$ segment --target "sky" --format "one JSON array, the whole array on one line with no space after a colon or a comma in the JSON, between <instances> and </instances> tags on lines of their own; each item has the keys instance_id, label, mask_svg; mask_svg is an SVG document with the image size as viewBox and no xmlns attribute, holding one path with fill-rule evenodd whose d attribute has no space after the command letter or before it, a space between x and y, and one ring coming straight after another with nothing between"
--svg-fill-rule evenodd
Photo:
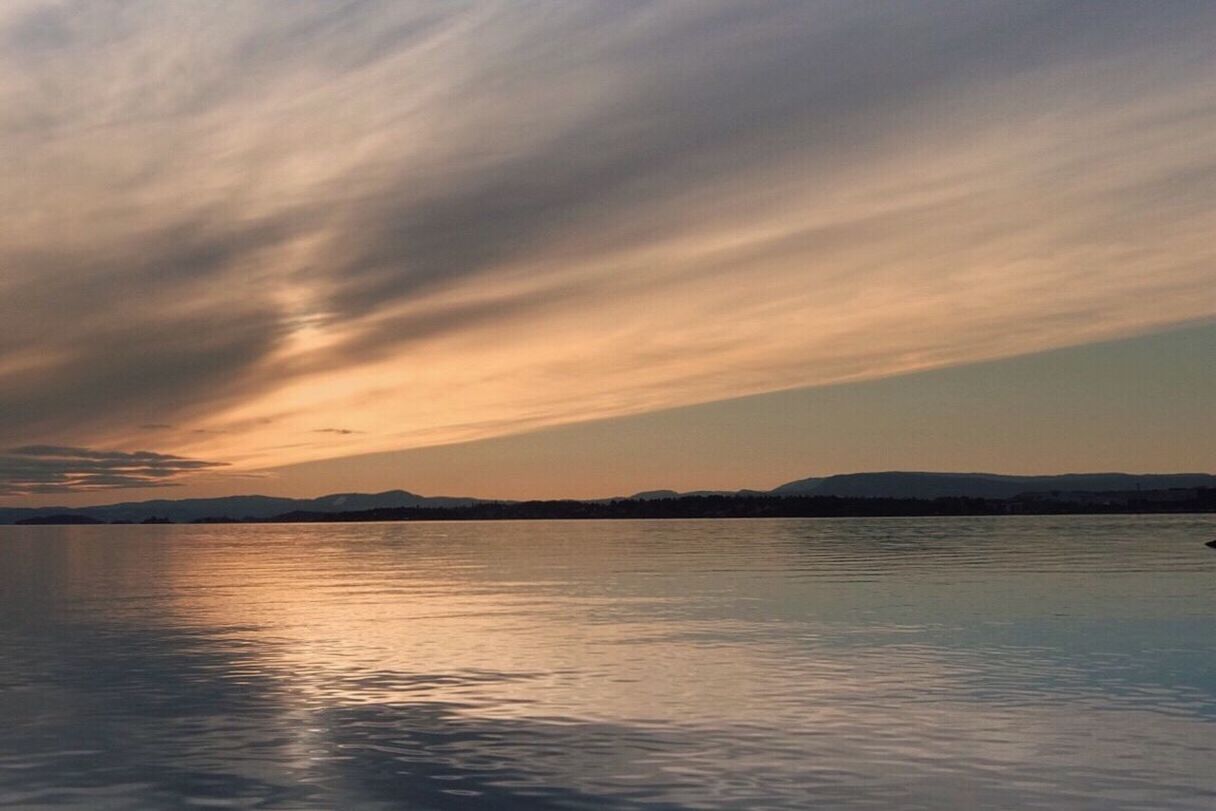
<instances>
[{"instance_id":1,"label":"sky","mask_svg":"<svg viewBox=\"0 0 1216 811\"><path fill-rule=\"evenodd\" d=\"M757 487L822 473L894 468L1015 472L1212 470L1216 367L1216 5L1206 2L712 2L137 2L10 0L0 6L0 355L0 504L69 504L246 492L298 495L387 488L486 497L606 496L653 488Z\"/></svg>"}]
</instances>

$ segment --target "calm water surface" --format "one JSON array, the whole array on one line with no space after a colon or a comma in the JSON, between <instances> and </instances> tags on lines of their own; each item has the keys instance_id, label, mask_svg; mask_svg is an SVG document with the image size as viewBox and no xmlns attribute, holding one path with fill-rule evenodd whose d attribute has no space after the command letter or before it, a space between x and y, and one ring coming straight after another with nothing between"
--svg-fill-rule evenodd
<instances>
[{"instance_id":1,"label":"calm water surface","mask_svg":"<svg viewBox=\"0 0 1216 811\"><path fill-rule=\"evenodd\" d=\"M1216 535L1216 517L1148 517L440 523L308 526L0 527L0 808L540 809L1214 809L1216 803L1216 553L1202 544Z\"/></svg>"}]
</instances>

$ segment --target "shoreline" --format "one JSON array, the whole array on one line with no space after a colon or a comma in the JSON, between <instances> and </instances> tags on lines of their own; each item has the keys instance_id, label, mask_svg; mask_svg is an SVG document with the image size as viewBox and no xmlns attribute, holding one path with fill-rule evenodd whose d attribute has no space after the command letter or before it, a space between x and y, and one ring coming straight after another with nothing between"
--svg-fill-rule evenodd
<instances>
[{"instance_id":1,"label":"shoreline","mask_svg":"<svg viewBox=\"0 0 1216 811\"><path fill-rule=\"evenodd\" d=\"M177 521L170 516L151 516L142 520L103 520L80 514L58 514L26 518L7 525L280 524L428 521L569 520L628 520L812 518L947 517L1087 515L1167 515L1216 513L1216 490L1200 492L1194 499L1166 501L1133 498L1086 503L1045 498L991 499L955 497L929 499L817 496L691 496L651 500L484 502L464 506L380 508L356 511L294 511L267 517L217 515Z\"/></svg>"}]
</instances>

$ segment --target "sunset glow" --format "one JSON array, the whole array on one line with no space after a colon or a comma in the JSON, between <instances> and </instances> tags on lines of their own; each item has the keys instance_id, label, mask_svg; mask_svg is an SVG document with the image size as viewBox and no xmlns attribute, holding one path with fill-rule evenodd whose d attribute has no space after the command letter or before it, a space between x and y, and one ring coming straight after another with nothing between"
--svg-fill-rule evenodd
<instances>
[{"instance_id":1,"label":"sunset glow","mask_svg":"<svg viewBox=\"0 0 1216 811\"><path fill-rule=\"evenodd\" d=\"M859 381L1136 335L1216 317L1216 90L1211 7L949 2L890 6L861 3L665 4L360 4L355 12L329 3L13 3L0 8L0 143L10 159L0 169L5 224L0 234L0 448L36 445L179 455L242 473L308 461L461 442L778 390ZM72 491L68 479L41 485L46 494Z\"/></svg>"}]
</instances>

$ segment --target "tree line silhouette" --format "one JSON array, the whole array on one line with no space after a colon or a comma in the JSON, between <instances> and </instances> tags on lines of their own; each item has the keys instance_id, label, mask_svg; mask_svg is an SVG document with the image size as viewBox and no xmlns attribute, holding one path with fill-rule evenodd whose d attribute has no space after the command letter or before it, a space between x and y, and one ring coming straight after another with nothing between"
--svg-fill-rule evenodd
<instances>
[{"instance_id":1,"label":"tree line silhouette","mask_svg":"<svg viewBox=\"0 0 1216 811\"><path fill-rule=\"evenodd\" d=\"M514 502L481 502L463 506L381 508L358 511L293 511L267 518L211 517L196 519L190 523L303 523L456 520L528 520L873 517L1100 514L1216 512L1216 488L1199 488L1186 491L1152 491L1104 494L1048 493L1005 499L946 497L930 499L869 497L747 495L701 495L654 499L621 499L597 501L545 500ZM25 519L18 524L98 524L106 522L80 515L54 515ZM150 517L140 523L172 523L168 518Z\"/></svg>"}]
</instances>

